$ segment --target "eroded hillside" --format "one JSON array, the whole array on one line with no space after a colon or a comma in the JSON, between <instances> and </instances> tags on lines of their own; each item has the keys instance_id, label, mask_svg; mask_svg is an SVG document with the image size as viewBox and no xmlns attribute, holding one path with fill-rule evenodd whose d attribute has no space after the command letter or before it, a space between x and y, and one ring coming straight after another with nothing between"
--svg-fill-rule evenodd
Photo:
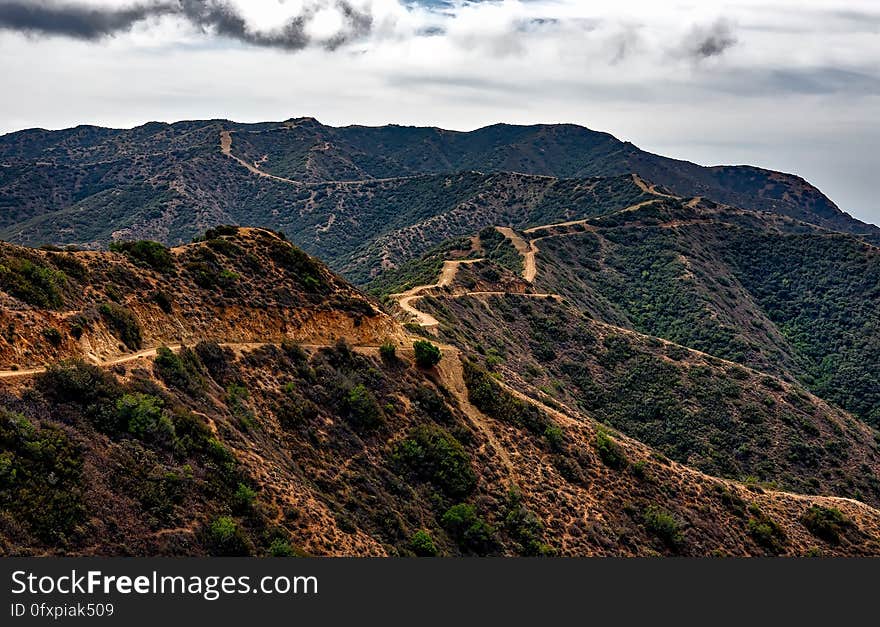
<instances>
[{"instance_id":1,"label":"eroded hillside","mask_svg":"<svg viewBox=\"0 0 880 627\"><path fill-rule=\"evenodd\" d=\"M123 245L114 253L40 251L3 247L3 314L17 325L3 345L3 380L0 384L0 546L5 554L262 555L644 555L877 554L880 550L880 512L863 503L833 496L859 496L842 489L838 476L824 477L831 461L820 456L818 496L796 495L769 486L712 477L669 457L700 465L711 457L702 438L694 440L701 456L683 458L675 448L664 454L616 431L611 409L577 405L578 392L556 397L540 390L556 371L516 344L536 330L522 306L563 309L564 304L543 296L486 296L486 305L506 316L523 316L508 332L479 318L487 343L505 332L512 355L493 360L491 347L456 338L461 347L440 343L436 365L413 347L417 339L369 300L273 232L223 227L197 243L169 250L142 242ZM777 414L792 412L796 422L816 426L822 438L837 437L849 457L840 470L877 463L865 433L846 416L787 384L772 395L780 410L761 420L770 439L790 436ZM742 398L725 393L715 401L734 423L746 419L739 401L752 403L754 373L686 352L674 359L665 343L629 335L633 350L624 357L674 362L684 375L739 382ZM526 292L501 231L471 239L488 261L461 265L475 280L493 268L503 285ZM569 351L604 387L620 379L617 371L598 372L607 357L609 330L593 324L597 348L584 338L559 334L559 351ZM791 465L781 465L776 483L787 488ZM520 298L509 312L493 301ZM789 395L801 396L809 408L792 405ZM696 388L678 400L691 407ZM461 314L464 335L472 318Z\"/></svg>"}]
</instances>

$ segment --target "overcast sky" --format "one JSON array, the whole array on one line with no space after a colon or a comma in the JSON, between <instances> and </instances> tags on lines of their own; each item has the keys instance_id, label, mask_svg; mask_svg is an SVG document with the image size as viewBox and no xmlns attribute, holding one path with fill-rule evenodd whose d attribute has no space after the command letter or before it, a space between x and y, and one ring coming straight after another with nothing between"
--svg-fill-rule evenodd
<instances>
[{"instance_id":1,"label":"overcast sky","mask_svg":"<svg viewBox=\"0 0 880 627\"><path fill-rule=\"evenodd\" d=\"M83 123L127 128L151 120L227 118L243 121L279 120L309 115L331 125L400 123L468 130L492 123L574 122L613 134L654 152L707 164L747 163L803 175L854 216L880 224L880 203L875 192L880 165L880 0L587 1L569 0L514 0L474 2L423 0L0 0L0 69L4 94L0 101L0 133L32 127L61 128Z\"/></svg>"}]
</instances>

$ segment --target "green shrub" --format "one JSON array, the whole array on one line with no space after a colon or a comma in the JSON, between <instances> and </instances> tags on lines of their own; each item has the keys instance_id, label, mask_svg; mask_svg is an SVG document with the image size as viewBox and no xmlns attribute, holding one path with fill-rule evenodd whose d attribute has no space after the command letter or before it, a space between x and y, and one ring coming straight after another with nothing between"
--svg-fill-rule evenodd
<instances>
[{"instance_id":1,"label":"green shrub","mask_svg":"<svg viewBox=\"0 0 880 627\"><path fill-rule=\"evenodd\" d=\"M846 528L852 524L839 509L831 507L832 508L816 505L812 505L803 515L800 519L801 523L814 535L828 542L836 544L840 542L841 535Z\"/></svg>"},{"instance_id":2,"label":"green shrub","mask_svg":"<svg viewBox=\"0 0 880 627\"><path fill-rule=\"evenodd\" d=\"M292 557L296 555L296 553L290 545L288 541L279 538L275 538L271 543L269 547L269 554L273 557Z\"/></svg>"},{"instance_id":3,"label":"green shrub","mask_svg":"<svg viewBox=\"0 0 880 627\"><path fill-rule=\"evenodd\" d=\"M0 510L8 512L31 529L38 538L56 547L63 546L64 539L85 519L86 510L82 502L82 474L83 460L79 448L61 428L53 426L35 426L23 416L0 409Z\"/></svg>"},{"instance_id":4,"label":"green shrub","mask_svg":"<svg viewBox=\"0 0 880 627\"><path fill-rule=\"evenodd\" d=\"M438 555L438 551L432 538L428 532L424 530L418 530L413 535L409 543L410 548L417 557L434 557Z\"/></svg>"},{"instance_id":5,"label":"green shrub","mask_svg":"<svg viewBox=\"0 0 880 627\"><path fill-rule=\"evenodd\" d=\"M157 290L152 295L152 299L164 313L169 314L173 312L173 303L169 296L163 290Z\"/></svg>"},{"instance_id":6,"label":"green shrub","mask_svg":"<svg viewBox=\"0 0 880 627\"><path fill-rule=\"evenodd\" d=\"M783 529L773 520L761 511L756 505L753 504L748 507L748 511L752 514L748 521L747 526L749 534L757 543L770 551L774 553L782 553L786 540L786 536Z\"/></svg>"},{"instance_id":7,"label":"green shrub","mask_svg":"<svg viewBox=\"0 0 880 627\"><path fill-rule=\"evenodd\" d=\"M231 505L234 512L240 514L246 514L252 511L255 503L257 494L255 490L243 483L239 482L233 495Z\"/></svg>"},{"instance_id":8,"label":"green shrub","mask_svg":"<svg viewBox=\"0 0 880 627\"><path fill-rule=\"evenodd\" d=\"M156 374L168 385L192 393L198 392L203 388L204 382L201 372L201 365L195 352L187 347L182 347L179 354L175 354L170 348L162 346L158 348L154 364Z\"/></svg>"},{"instance_id":9,"label":"green shrub","mask_svg":"<svg viewBox=\"0 0 880 627\"><path fill-rule=\"evenodd\" d=\"M63 337L60 331L56 328L52 327L49 327L42 330L41 333L46 340L54 347L59 347L63 341Z\"/></svg>"},{"instance_id":10,"label":"green shrub","mask_svg":"<svg viewBox=\"0 0 880 627\"><path fill-rule=\"evenodd\" d=\"M620 445L605 432L601 430L598 430L594 441L594 445L603 463L611 468L619 470L626 467L628 463L626 456Z\"/></svg>"},{"instance_id":11,"label":"green shrub","mask_svg":"<svg viewBox=\"0 0 880 627\"><path fill-rule=\"evenodd\" d=\"M526 556L549 556L554 554L554 550L543 542L544 526L540 518L533 512L523 505L521 492L517 489L513 489L508 493L504 523L504 528L519 546L519 552Z\"/></svg>"},{"instance_id":12,"label":"green shrub","mask_svg":"<svg viewBox=\"0 0 880 627\"><path fill-rule=\"evenodd\" d=\"M397 360L396 351L396 347L391 340L387 340L380 346L379 350L381 358L385 361L391 363L395 362Z\"/></svg>"},{"instance_id":13,"label":"green shrub","mask_svg":"<svg viewBox=\"0 0 880 627\"><path fill-rule=\"evenodd\" d=\"M391 458L399 465L406 467L424 480L432 482L450 497L461 497L471 493L476 486L477 478L465 449L457 439L444 429L431 425L420 425L412 430L407 438L396 445Z\"/></svg>"},{"instance_id":14,"label":"green shrub","mask_svg":"<svg viewBox=\"0 0 880 627\"><path fill-rule=\"evenodd\" d=\"M128 309L115 303L108 302L100 305L98 308L99 313L104 317L109 327L125 346L131 350L136 350L141 348L142 344L142 337L140 325L132 312Z\"/></svg>"},{"instance_id":15,"label":"green shrub","mask_svg":"<svg viewBox=\"0 0 880 627\"><path fill-rule=\"evenodd\" d=\"M417 340L413 345L415 353L415 361L418 366L424 368L431 368L437 365L440 361L442 357L440 349L433 344L425 340Z\"/></svg>"},{"instance_id":16,"label":"green shrub","mask_svg":"<svg viewBox=\"0 0 880 627\"><path fill-rule=\"evenodd\" d=\"M494 547L495 543L494 535L496 531L481 518L477 514L476 509L472 504L462 503L451 507L442 515L441 524L462 548L481 554L489 553Z\"/></svg>"},{"instance_id":17,"label":"green shrub","mask_svg":"<svg viewBox=\"0 0 880 627\"><path fill-rule=\"evenodd\" d=\"M244 532L236 521L228 516L220 516L213 521L208 529L207 544L211 555L218 556L246 556L250 554L250 544Z\"/></svg>"},{"instance_id":18,"label":"green shrub","mask_svg":"<svg viewBox=\"0 0 880 627\"><path fill-rule=\"evenodd\" d=\"M20 257L0 258L0 289L30 305L37 307L57 309L63 304L62 292L67 284L67 277L63 272L47 267L38 261Z\"/></svg>"},{"instance_id":19,"label":"green shrub","mask_svg":"<svg viewBox=\"0 0 880 627\"><path fill-rule=\"evenodd\" d=\"M159 272L166 273L172 272L175 267L174 257L168 248L158 242L146 240L115 242L110 244L110 250L116 252L124 254L136 263L149 267Z\"/></svg>"},{"instance_id":20,"label":"green shrub","mask_svg":"<svg viewBox=\"0 0 880 627\"><path fill-rule=\"evenodd\" d=\"M120 421L131 435L143 440L156 441L166 445L172 444L175 439L175 431L171 418L163 408L163 401L155 396L139 393L134 394L125 394L117 401L116 406Z\"/></svg>"},{"instance_id":21,"label":"green shrub","mask_svg":"<svg viewBox=\"0 0 880 627\"><path fill-rule=\"evenodd\" d=\"M362 384L359 384L350 389L345 399L345 410L350 421L355 427L366 429L372 429L384 424L385 420L384 414L372 392Z\"/></svg>"},{"instance_id":22,"label":"green shrub","mask_svg":"<svg viewBox=\"0 0 880 627\"><path fill-rule=\"evenodd\" d=\"M683 543L684 539L683 534L678 523L671 513L655 505L650 505L645 511L643 515L643 521L646 529L658 537L671 548L677 548Z\"/></svg>"},{"instance_id":23,"label":"green shrub","mask_svg":"<svg viewBox=\"0 0 880 627\"><path fill-rule=\"evenodd\" d=\"M553 426L551 422L543 412L533 405L515 397L502 387L494 377L484 369L471 362L464 362L464 376L469 395L469 400L480 410L490 416L525 428L538 436L545 436L548 428Z\"/></svg>"}]
</instances>

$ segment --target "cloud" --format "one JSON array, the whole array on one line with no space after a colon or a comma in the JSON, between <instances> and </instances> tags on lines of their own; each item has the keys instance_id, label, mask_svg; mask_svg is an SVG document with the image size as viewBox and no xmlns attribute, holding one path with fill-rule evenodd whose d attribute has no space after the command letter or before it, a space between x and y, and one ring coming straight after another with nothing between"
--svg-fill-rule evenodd
<instances>
[{"instance_id":1,"label":"cloud","mask_svg":"<svg viewBox=\"0 0 880 627\"><path fill-rule=\"evenodd\" d=\"M289 19L279 27L270 31L254 30L235 6L224 0L160 0L117 8L64 2L0 1L0 29L20 32L32 36L58 36L90 41L94 41L130 31L136 24L172 15L185 21L203 33L234 40L254 46L276 48L293 51L302 49L313 43L317 43L333 51L346 43L366 37L372 30L372 18L369 13L358 9L346 0L313 1L305 4L300 14ZM320 9L333 8L339 13L342 26L335 34L326 39L316 42L307 34L307 27Z\"/></svg>"},{"instance_id":2,"label":"cloud","mask_svg":"<svg viewBox=\"0 0 880 627\"><path fill-rule=\"evenodd\" d=\"M734 33L732 25L726 20L721 19L715 22L708 27L696 27L688 37L684 47L686 52L692 57L698 60L719 56L738 43L738 39Z\"/></svg>"}]
</instances>

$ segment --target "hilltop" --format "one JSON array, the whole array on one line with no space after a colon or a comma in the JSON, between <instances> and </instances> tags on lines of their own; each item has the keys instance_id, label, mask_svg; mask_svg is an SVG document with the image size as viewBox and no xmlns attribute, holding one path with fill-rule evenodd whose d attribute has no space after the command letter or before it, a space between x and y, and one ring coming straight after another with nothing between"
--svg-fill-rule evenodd
<instances>
[{"instance_id":1,"label":"hilltop","mask_svg":"<svg viewBox=\"0 0 880 627\"><path fill-rule=\"evenodd\" d=\"M223 227L173 250L147 241L121 244L112 252L74 252L2 246L3 326L15 321L14 333L4 338L0 411L0 549L6 554L170 555L635 555L880 554L880 511L861 502L833 496L864 465L876 470L877 445L866 428L788 382L774 382L769 392L781 408L759 415L772 439L793 433L780 416L791 411L808 435L805 447L832 436L841 440L839 481L827 458L798 468L815 475L817 484L790 485L790 464L779 468L776 486L714 477L691 466L710 466L658 441L654 449L626 435L613 407L578 406L575 394L551 398L540 390L555 371L537 364L526 350L514 360L488 360L494 352L465 339L474 320L487 343L500 341L497 324L463 312L457 347L435 339L442 355L439 364L418 366L412 349L420 334L403 326L370 299L272 231ZM521 268L502 239L487 231L478 238L488 261L465 264L447 277L451 288L494 267L498 278L482 278L472 287L509 289L514 311L495 305L503 319L526 306L546 310L540 318L584 325L593 335L558 334L558 351L591 351L613 382L624 361L607 362L610 336L625 336L629 347L621 359L660 359L672 346L575 317L554 297L515 296L530 290L516 274ZM756 374L682 349L674 367L739 388L750 406ZM538 318L524 314L507 334L511 350L537 333L524 327ZM725 392L723 410L747 421L736 397ZM863 499L878 500L866 483Z\"/></svg>"}]
</instances>

